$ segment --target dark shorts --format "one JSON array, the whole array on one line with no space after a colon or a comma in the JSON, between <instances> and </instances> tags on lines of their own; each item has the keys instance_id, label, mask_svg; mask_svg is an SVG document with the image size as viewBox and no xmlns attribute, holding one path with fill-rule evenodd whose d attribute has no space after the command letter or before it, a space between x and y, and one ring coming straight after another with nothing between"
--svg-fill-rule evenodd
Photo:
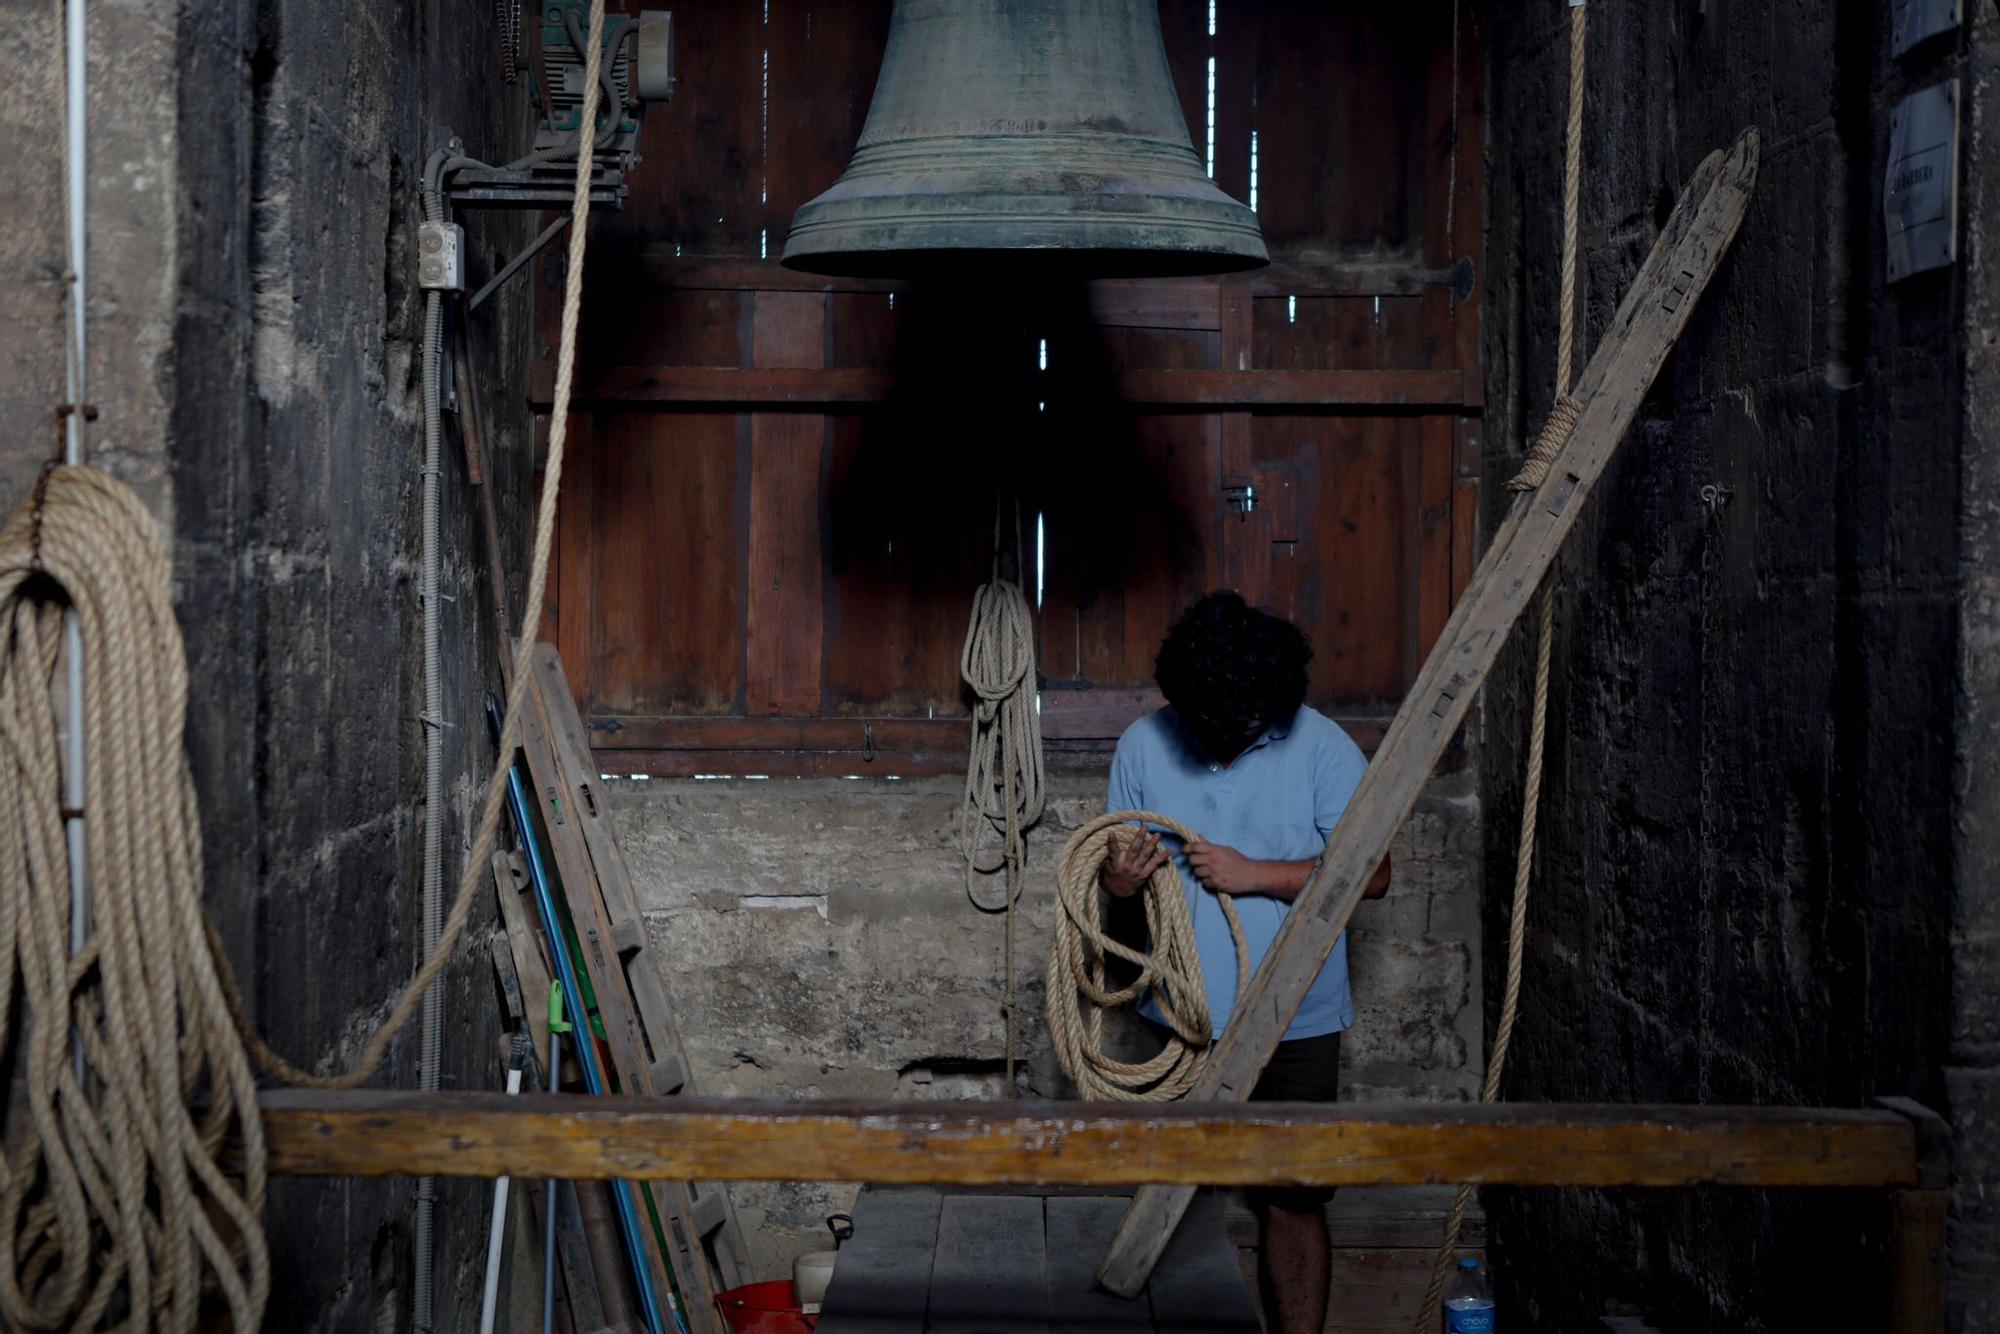
<instances>
[{"instance_id":1,"label":"dark shorts","mask_svg":"<svg viewBox=\"0 0 2000 1334\"><path fill-rule=\"evenodd\" d=\"M1340 1034L1336 1032L1316 1037L1281 1042L1251 1094L1252 1102L1332 1102L1337 1100L1340 1057ZM1323 1208L1334 1192L1331 1187L1291 1187L1283 1188L1252 1188L1245 1193L1256 1208L1274 1207L1291 1212L1311 1212Z\"/></svg>"}]
</instances>

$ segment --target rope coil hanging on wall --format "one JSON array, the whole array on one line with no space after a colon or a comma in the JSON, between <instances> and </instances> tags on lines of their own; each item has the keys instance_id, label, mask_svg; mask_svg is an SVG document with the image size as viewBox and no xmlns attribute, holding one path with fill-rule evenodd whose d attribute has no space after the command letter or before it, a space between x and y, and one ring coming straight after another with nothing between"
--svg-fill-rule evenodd
<instances>
[{"instance_id":1,"label":"rope coil hanging on wall","mask_svg":"<svg viewBox=\"0 0 2000 1334\"><path fill-rule=\"evenodd\" d=\"M0 533L0 780L15 796L0 807L0 861L13 881L0 916L0 1046L16 1040L33 1130L8 1155L0 1188L0 1312L18 1329L88 1328L119 1318L139 1327L193 1329L205 1282L219 1285L237 1328L255 1328L269 1291L269 1261L260 1221L266 1178L253 1072L235 1029L203 928L199 815L181 740L187 693L185 657L171 602L171 560L153 519L126 486L95 468L46 469L32 498ZM79 720L59 718L54 699L65 603L78 612L86 695L88 854L95 889L89 933L82 951L70 957L68 857L63 827L58 733ZM228 1138L242 1144L241 1177L226 1175L218 1158Z\"/></svg>"},{"instance_id":2,"label":"rope coil hanging on wall","mask_svg":"<svg viewBox=\"0 0 2000 1334\"><path fill-rule=\"evenodd\" d=\"M31 1129L0 1164L0 1315L18 1329L195 1328L206 1285L220 1289L235 1329L259 1329L269 1292L269 1256L260 1218L267 1174L251 1059L290 1084L355 1088L372 1077L462 938L495 841L530 672L515 672L476 834L437 944L347 1073L324 1077L294 1067L256 1037L203 904L199 812L183 746L187 677L184 647L172 610L170 554L153 518L129 489L105 472L74 466L46 470L33 497L0 532L0 783L0 865L16 887L0 905L0 1046L17 1035ZM572 396L601 52L604 0L592 0L556 381L517 658L525 663L544 603ZM88 745L86 808L92 906L89 935L72 957L59 726L81 725ZM59 719L50 690L58 667L65 604L78 611L85 704L82 719ZM242 1166L226 1174L220 1156L232 1141Z\"/></svg>"},{"instance_id":3,"label":"rope coil hanging on wall","mask_svg":"<svg viewBox=\"0 0 2000 1334\"><path fill-rule=\"evenodd\" d=\"M966 780L959 811L958 833L968 899L983 912L1004 912L1003 983L1007 1091L1013 1094L1019 1049L1014 1000L1015 905L1020 894L1026 834L1041 820L1046 808L1045 761L1039 723L1033 614L1019 585L1000 576L1000 505L996 497L992 572L976 592L960 661L960 674L975 696ZM978 876L996 871L1002 874L1002 899L996 904L980 894ZM998 866L981 866L981 852L989 837L1001 840ZM1016 511L1016 570L1020 569L1019 515Z\"/></svg>"}]
</instances>

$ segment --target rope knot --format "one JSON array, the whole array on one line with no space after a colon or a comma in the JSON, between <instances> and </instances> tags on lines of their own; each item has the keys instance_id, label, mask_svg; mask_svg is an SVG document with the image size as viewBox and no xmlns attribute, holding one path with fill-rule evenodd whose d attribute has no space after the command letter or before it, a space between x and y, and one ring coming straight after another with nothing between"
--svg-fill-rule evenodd
<instances>
[{"instance_id":1,"label":"rope knot","mask_svg":"<svg viewBox=\"0 0 2000 1334\"><path fill-rule=\"evenodd\" d=\"M1581 407L1577 400L1566 393L1558 397L1542 427L1521 468L1507 484L1508 490L1516 492L1534 491L1543 484L1556 458L1572 437L1580 415Z\"/></svg>"},{"instance_id":2,"label":"rope knot","mask_svg":"<svg viewBox=\"0 0 2000 1334\"><path fill-rule=\"evenodd\" d=\"M63 465L59 455L46 460L39 471L32 492L30 519L30 569L37 573L46 573L42 555L44 520L50 483L57 469Z\"/></svg>"}]
</instances>

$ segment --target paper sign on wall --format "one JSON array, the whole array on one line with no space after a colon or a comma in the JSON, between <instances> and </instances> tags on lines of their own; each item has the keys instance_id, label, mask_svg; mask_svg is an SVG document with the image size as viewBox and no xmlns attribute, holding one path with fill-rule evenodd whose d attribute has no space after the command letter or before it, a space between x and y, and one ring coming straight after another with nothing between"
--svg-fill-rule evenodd
<instances>
[{"instance_id":1,"label":"paper sign on wall","mask_svg":"<svg viewBox=\"0 0 2000 1334\"><path fill-rule=\"evenodd\" d=\"M1888 255L1887 276L1892 283L1918 272L1952 265L1956 255L1958 80L1954 79L1903 98L1893 113L1884 195Z\"/></svg>"}]
</instances>

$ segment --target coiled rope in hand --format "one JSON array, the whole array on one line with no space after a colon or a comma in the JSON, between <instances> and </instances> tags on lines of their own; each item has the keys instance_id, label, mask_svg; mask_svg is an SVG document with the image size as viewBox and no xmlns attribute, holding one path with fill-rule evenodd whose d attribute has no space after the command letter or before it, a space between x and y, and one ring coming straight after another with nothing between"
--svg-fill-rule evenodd
<instances>
[{"instance_id":1,"label":"coiled rope in hand","mask_svg":"<svg viewBox=\"0 0 2000 1334\"><path fill-rule=\"evenodd\" d=\"M1063 848L1058 870L1059 904L1045 986L1048 1021L1059 1062L1084 1099L1168 1102L1183 1096L1201 1072L1212 1042L1212 1024L1192 918L1178 871L1170 859L1153 872L1141 892L1150 949L1135 949L1114 939L1105 929L1106 897L1098 883L1113 832L1136 838L1134 824L1155 826L1187 843L1198 837L1181 823L1153 811L1120 811L1103 816L1078 829ZM1126 1062L1112 1057L1105 1049L1105 1014L1108 1009L1135 1001L1148 992L1169 1034L1162 1051L1143 1062ZM1246 938L1231 896L1216 895L1230 929L1237 960L1237 993L1239 998L1251 972ZM1112 958L1139 967L1138 976L1124 987L1113 986L1108 977Z\"/></svg>"},{"instance_id":2,"label":"coiled rope in hand","mask_svg":"<svg viewBox=\"0 0 2000 1334\"><path fill-rule=\"evenodd\" d=\"M206 1282L220 1287L236 1329L258 1328L269 1287L269 1260L260 1218L265 1188L265 1156L253 1077L204 928L198 808L182 745L188 672L170 597L171 561L152 517L124 484L93 468L47 469L34 496L0 532L0 785L13 795L0 805L0 872L9 883L0 915L0 1048L16 1039L15 988L21 989L17 1047L34 1134L17 1137L0 1185L0 1312L14 1329L94 1328L113 1318L135 1328L193 1329ZM80 953L69 955L70 890L54 695L65 599L79 615L85 707L86 742L87 854L94 888L90 932ZM241 1177L230 1177L217 1161L227 1138L241 1144Z\"/></svg>"}]
</instances>

